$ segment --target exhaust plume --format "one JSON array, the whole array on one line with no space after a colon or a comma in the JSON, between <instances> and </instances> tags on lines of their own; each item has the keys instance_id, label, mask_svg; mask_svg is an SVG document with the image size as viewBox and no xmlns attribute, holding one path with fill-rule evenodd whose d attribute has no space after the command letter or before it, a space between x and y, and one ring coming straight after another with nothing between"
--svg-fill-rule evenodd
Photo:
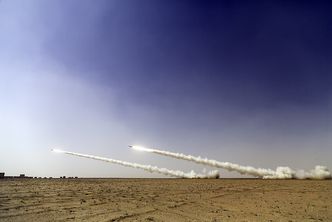
<instances>
[{"instance_id":1,"label":"exhaust plume","mask_svg":"<svg viewBox=\"0 0 332 222\"><path fill-rule=\"evenodd\" d=\"M217 171L212 171L207 174L198 174L193 171L193 170L188 173L182 172L184 171L174 170L170 170L165 168L161 168L154 166L149 165L145 165L134 163L117 160L108 158L85 154L83 154L57 149L52 149L51 151L59 153L62 153L70 155L82 157L91 159L103 161L107 162L121 165L126 167L130 167L144 170L151 173L157 173L169 176L181 178L219 178L219 172Z\"/></svg>"},{"instance_id":2,"label":"exhaust plume","mask_svg":"<svg viewBox=\"0 0 332 222\"><path fill-rule=\"evenodd\" d=\"M331 174L327 168L323 166L317 166L312 170L308 172L301 170L296 172L288 167L277 167L276 170L260 168L255 168L251 166L244 166L237 164L226 162L221 162L214 160L188 155L155 149L142 147L143 146L136 146L134 145L129 147L136 150L154 153L183 160L188 160L200 164L202 164L214 167L221 168L225 169L229 171L235 171L241 174L245 174L266 179L290 179L294 178L299 179L326 179L331 178Z\"/></svg>"}]
</instances>

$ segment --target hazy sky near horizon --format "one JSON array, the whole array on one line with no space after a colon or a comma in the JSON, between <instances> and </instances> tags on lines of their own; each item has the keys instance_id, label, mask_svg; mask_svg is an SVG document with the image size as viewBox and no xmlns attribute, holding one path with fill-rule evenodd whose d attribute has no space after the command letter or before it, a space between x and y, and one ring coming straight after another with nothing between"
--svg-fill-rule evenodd
<instances>
[{"instance_id":1,"label":"hazy sky near horizon","mask_svg":"<svg viewBox=\"0 0 332 222\"><path fill-rule=\"evenodd\" d=\"M103 156L121 160L187 171L194 169L200 173L204 166L131 150L126 146L133 144L153 147L257 167L274 168L278 166L289 166L296 169L310 169L317 165L325 165L332 170L332 91L332 25L331 4L327 1L273 1L256 3L241 1L132 1L128 0L70 1L61 0L51 1L33 0L29 1L1 0L0 8L0 170L11 175L22 173L33 176L142 177L156 177L157 175L96 161L51 153L49 149L56 147L71 151ZM239 174L221 171L221 177L235 177Z\"/></svg>"}]
</instances>

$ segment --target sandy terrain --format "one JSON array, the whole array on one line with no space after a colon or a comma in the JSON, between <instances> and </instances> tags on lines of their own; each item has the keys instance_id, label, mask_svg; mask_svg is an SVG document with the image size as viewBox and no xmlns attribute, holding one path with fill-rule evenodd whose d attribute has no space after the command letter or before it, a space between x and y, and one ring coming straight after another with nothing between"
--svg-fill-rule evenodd
<instances>
[{"instance_id":1,"label":"sandy terrain","mask_svg":"<svg viewBox=\"0 0 332 222\"><path fill-rule=\"evenodd\" d=\"M190 179L2 179L0 183L0 221L63 221L67 220L108 221L250 221L332 221L332 181L286 180L222 179L217 180L201 179L194 180Z\"/></svg>"}]
</instances>

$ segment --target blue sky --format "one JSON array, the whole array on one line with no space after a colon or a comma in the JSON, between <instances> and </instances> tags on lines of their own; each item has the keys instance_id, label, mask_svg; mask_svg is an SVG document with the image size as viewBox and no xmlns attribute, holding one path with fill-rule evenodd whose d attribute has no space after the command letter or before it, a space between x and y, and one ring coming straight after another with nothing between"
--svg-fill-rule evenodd
<instances>
[{"instance_id":1,"label":"blue sky","mask_svg":"<svg viewBox=\"0 0 332 222\"><path fill-rule=\"evenodd\" d=\"M132 169L51 153L49 149L55 146L73 151L105 156L116 159L150 164L187 171L194 169L200 172L203 167L177 160L132 151L127 148L128 144L137 144L207 157L219 160L270 168L282 165L298 168L311 169L318 163L332 168L331 129L332 116L331 112L332 30L331 6L328 2L284 1L267 2L221 1L54 1L15 1L2 0L0 5L0 132L2 136L0 143L1 155L0 170L10 174L24 173L35 176L58 176L62 175L100 177L145 177L156 176ZM235 174L221 171L222 176L239 176Z\"/></svg>"}]
</instances>

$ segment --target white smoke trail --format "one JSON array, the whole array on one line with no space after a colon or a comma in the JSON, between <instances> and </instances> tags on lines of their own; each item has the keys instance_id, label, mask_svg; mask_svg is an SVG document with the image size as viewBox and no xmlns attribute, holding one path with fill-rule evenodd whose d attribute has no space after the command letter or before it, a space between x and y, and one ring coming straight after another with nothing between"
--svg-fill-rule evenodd
<instances>
[{"instance_id":1,"label":"white smoke trail","mask_svg":"<svg viewBox=\"0 0 332 222\"><path fill-rule=\"evenodd\" d=\"M179 159L186 160L214 167L222 168L227 170L230 171L234 171L238 172L242 174L246 174L259 177L269 176L273 176L276 172L270 169L256 168L249 166L242 166L237 164L226 162L220 162L218 161L205 158L197 157L180 153L175 153L167 151L160 150L142 147L140 146L129 146L133 149L143 151L150 152L162 155Z\"/></svg>"},{"instance_id":2,"label":"white smoke trail","mask_svg":"<svg viewBox=\"0 0 332 222\"><path fill-rule=\"evenodd\" d=\"M327 167L318 165L314 167L316 168L309 171L299 170L295 171L288 167L278 167L276 170L276 171L275 175L270 176L266 176L263 178L268 179L282 179L286 178L305 179L329 179L331 178L331 174Z\"/></svg>"},{"instance_id":3,"label":"white smoke trail","mask_svg":"<svg viewBox=\"0 0 332 222\"><path fill-rule=\"evenodd\" d=\"M215 160L187 155L180 153L176 153L155 149L147 148L139 146L128 146L136 150L144 151L146 152L150 152L162 155L179 159L191 161L197 163L206 165L225 169L229 171L235 171L241 174L245 174L266 179L290 179L294 178L301 179L326 179L331 178L331 174L327 168L323 166L315 166L317 167L309 172L301 171L294 172L291 168L287 167L277 167L276 170L260 168L255 168L251 166L244 166L237 164L226 162L220 162Z\"/></svg>"},{"instance_id":4,"label":"white smoke trail","mask_svg":"<svg viewBox=\"0 0 332 222\"><path fill-rule=\"evenodd\" d=\"M193 170L188 173L182 172L184 171L175 170L171 170L164 168L160 168L155 166L138 164L107 158L91 155L83 154L67 151L56 149L52 149L53 152L63 153L65 154L82 157L92 159L103 161L107 162L121 165L127 167L131 167L144 170L151 173L157 173L169 176L183 178L219 178L219 172L217 171L212 171L207 174L198 174L193 171Z\"/></svg>"}]
</instances>

